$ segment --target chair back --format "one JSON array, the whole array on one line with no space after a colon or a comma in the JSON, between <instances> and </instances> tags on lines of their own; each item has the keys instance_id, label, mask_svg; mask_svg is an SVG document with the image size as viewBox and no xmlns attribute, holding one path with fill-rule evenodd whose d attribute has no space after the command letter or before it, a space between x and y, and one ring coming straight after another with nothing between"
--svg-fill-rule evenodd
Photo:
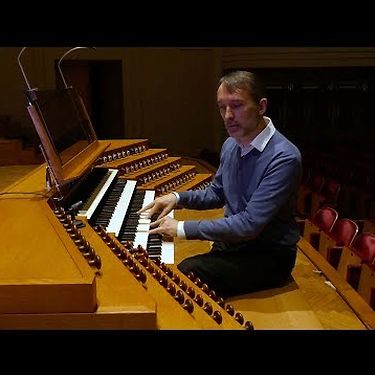
<instances>
[{"instance_id":1,"label":"chair back","mask_svg":"<svg viewBox=\"0 0 375 375\"><path fill-rule=\"evenodd\" d=\"M358 226L355 222L350 219L344 218L337 219L331 230L330 235L335 241L337 246L350 246L354 238L358 232Z\"/></svg>"},{"instance_id":2,"label":"chair back","mask_svg":"<svg viewBox=\"0 0 375 375\"><path fill-rule=\"evenodd\" d=\"M314 215L311 220L320 230L327 232L331 231L332 228L336 221L338 217L338 212L334 209L330 207L326 206L328 207L323 207L316 211Z\"/></svg>"},{"instance_id":3,"label":"chair back","mask_svg":"<svg viewBox=\"0 0 375 375\"><path fill-rule=\"evenodd\" d=\"M351 247L358 253L358 254L361 258L363 262L370 263L372 263L375 259L375 233L365 232L360 234L353 240Z\"/></svg>"}]
</instances>

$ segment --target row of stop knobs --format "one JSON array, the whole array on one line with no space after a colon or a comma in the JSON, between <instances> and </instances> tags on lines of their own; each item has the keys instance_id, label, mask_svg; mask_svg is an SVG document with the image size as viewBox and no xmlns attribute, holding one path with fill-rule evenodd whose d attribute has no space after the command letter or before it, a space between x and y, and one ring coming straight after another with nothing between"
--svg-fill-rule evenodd
<instances>
[{"instance_id":1,"label":"row of stop knobs","mask_svg":"<svg viewBox=\"0 0 375 375\"><path fill-rule=\"evenodd\" d=\"M98 159L98 163L104 163L113 161L119 159L121 159L134 154L143 152L147 149L146 145L140 145L138 146L134 146L118 151L107 152L102 156Z\"/></svg>"},{"instance_id":2,"label":"row of stop knobs","mask_svg":"<svg viewBox=\"0 0 375 375\"><path fill-rule=\"evenodd\" d=\"M197 172L193 171L192 172L188 172L183 174L168 181L155 188L156 195L159 195L167 193L171 190L172 190L189 181L193 179L197 173Z\"/></svg>"},{"instance_id":3,"label":"row of stop knobs","mask_svg":"<svg viewBox=\"0 0 375 375\"><path fill-rule=\"evenodd\" d=\"M132 246L131 242L127 242L124 246L117 243L114 239L109 236L101 225L99 225L94 227L94 229L99 235L105 243L117 257L129 270L134 276L138 280L143 283L145 283L147 279L146 273L134 258L131 253Z\"/></svg>"},{"instance_id":4,"label":"row of stop knobs","mask_svg":"<svg viewBox=\"0 0 375 375\"><path fill-rule=\"evenodd\" d=\"M70 214L66 214L64 208L60 207L54 211L56 216L63 226L75 244L78 249L84 257L90 266L100 269L102 264L100 256L96 254L95 250L85 238L77 227L74 223L72 218Z\"/></svg>"},{"instance_id":5,"label":"row of stop knobs","mask_svg":"<svg viewBox=\"0 0 375 375\"><path fill-rule=\"evenodd\" d=\"M138 262L144 267L153 278L157 280L160 285L164 287L171 296L186 310L191 314L194 310L194 303L190 298L186 298L184 292L189 296L195 296L194 301L199 305L210 315L212 314L213 319L219 324L222 322L222 317L219 311L214 312L212 306L208 301L205 305L201 295L195 295L194 289L190 287L188 288L186 283L180 279L178 275L173 273L163 262L158 264L148 258L148 253L140 245L138 248L134 248L131 242L127 242L123 249L114 239L109 236L101 226L96 226L94 229L96 230L103 240L121 261L125 265L127 266L137 279L144 283L147 279L141 267L137 265ZM173 282L169 281L169 277L172 278Z\"/></svg>"},{"instance_id":6,"label":"row of stop knobs","mask_svg":"<svg viewBox=\"0 0 375 375\"><path fill-rule=\"evenodd\" d=\"M164 177L171 173L171 172L176 171L181 167L180 163L176 162L171 162L170 164L160 167L149 172L146 172L142 175L138 177L137 178L138 183L140 186L148 183L152 181L155 181ZM131 180L132 176L131 174L126 177L130 179Z\"/></svg>"},{"instance_id":7,"label":"row of stop knobs","mask_svg":"<svg viewBox=\"0 0 375 375\"><path fill-rule=\"evenodd\" d=\"M160 162L168 158L168 153L164 152L163 152L153 155L147 156L142 159L134 161L131 161L125 164L125 163L120 166L120 170L122 174L123 173L129 174L137 171L141 169L146 168L152 165Z\"/></svg>"},{"instance_id":8,"label":"row of stop knobs","mask_svg":"<svg viewBox=\"0 0 375 375\"><path fill-rule=\"evenodd\" d=\"M236 321L243 325L245 329L252 330L254 329L252 322L245 320L243 316L240 312L236 312L233 306L229 304L225 304L225 303L222 297L218 297L215 291L209 289L208 285L204 283L190 271L187 275L188 278L203 291L210 297L219 305L226 310L229 315L233 316Z\"/></svg>"},{"instance_id":9,"label":"row of stop knobs","mask_svg":"<svg viewBox=\"0 0 375 375\"><path fill-rule=\"evenodd\" d=\"M209 185L210 187L211 182L210 181L206 181L202 183L197 186L192 188L191 190L205 190Z\"/></svg>"},{"instance_id":10,"label":"row of stop knobs","mask_svg":"<svg viewBox=\"0 0 375 375\"><path fill-rule=\"evenodd\" d=\"M194 305L193 301L199 306L219 324L221 324L223 319L219 310L215 310L212 303L206 302L200 293L196 293L195 289L191 287L175 273L165 264L157 260L149 260L147 251L140 246L134 248L132 242L127 242L124 246L117 243L114 239L109 236L101 226L97 226L95 229L104 241L121 261L127 266L137 279L144 283L147 279L145 274L141 267L137 265L137 260L159 284L164 287L167 291L184 309L190 313L194 312ZM225 305L224 300L220 297L204 283L203 283L190 272L187 277L210 298L216 302L221 307L238 322L247 329L253 329L252 323L248 321L245 322L243 315L239 312L235 312L234 308L230 304Z\"/></svg>"}]
</instances>

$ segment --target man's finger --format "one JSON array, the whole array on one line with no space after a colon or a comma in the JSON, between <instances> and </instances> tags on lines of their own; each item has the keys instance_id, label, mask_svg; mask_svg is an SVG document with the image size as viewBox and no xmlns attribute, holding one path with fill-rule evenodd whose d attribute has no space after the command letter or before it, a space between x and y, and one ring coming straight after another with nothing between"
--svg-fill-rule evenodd
<instances>
[{"instance_id":1,"label":"man's finger","mask_svg":"<svg viewBox=\"0 0 375 375\"><path fill-rule=\"evenodd\" d=\"M138 214L139 214L149 209L154 206L154 202L151 202L136 212Z\"/></svg>"},{"instance_id":2,"label":"man's finger","mask_svg":"<svg viewBox=\"0 0 375 375\"><path fill-rule=\"evenodd\" d=\"M161 231L159 227L152 229L147 232L150 234L161 234Z\"/></svg>"},{"instance_id":3,"label":"man's finger","mask_svg":"<svg viewBox=\"0 0 375 375\"><path fill-rule=\"evenodd\" d=\"M171 211L169 207L165 207L159 215L157 219L159 220L160 219L164 217Z\"/></svg>"},{"instance_id":4,"label":"man's finger","mask_svg":"<svg viewBox=\"0 0 375 375\"><path fill-rule=\"evenodd\" d=\"M162 218L155 220L156 221L150 223L150 227L154 227L159 226L162 222L163 218Z\"/></svg>"},{"instance_id":5,"label":"man's finger","mask_svg":"<svg viewBox=\"0 0 375 375\"><path fill-rule=\"evenodd\" d=\"M156 206L152 206L154 207L148 209L142 210L143 211L139 213L140 217L149 219L150 218L154 215L157 210Z\"/></svg>"}]
</instances>

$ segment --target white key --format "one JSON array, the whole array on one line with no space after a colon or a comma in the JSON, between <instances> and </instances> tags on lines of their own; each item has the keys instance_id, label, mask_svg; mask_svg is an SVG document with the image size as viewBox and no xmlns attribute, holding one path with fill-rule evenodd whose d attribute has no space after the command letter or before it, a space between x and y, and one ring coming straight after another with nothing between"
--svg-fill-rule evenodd
<instances>
[{"instance_id":1,"label":"white key","mask_svg":"<svg viewBox=\"0 0 375 375\"><path fill-rule=\"evenodd\" d=\"M141 214L136 231L134 242L133 242L135 247L141 245L145 249L147 249L147 244L150 226L151 219L143 219ZM174 264L174 241L166 241L162 240L161 249L161 261L167 264ZM149 203L153 201L155 195L155 191L147 190L145 193L145 195L142 207L144 207ZM174 211L172 210L167 216L174 218ZM145 214L148 212L146 210Z\"/></svg>"},{"instance_id":2,"label":"white key","mask_svg":"<svg viewBox=\"0 0 375 375\"><path fill-rule=\"evenodd\" d=\"M140 217L136 231L134 242L133 241L135 248L139 245L141 245L145 250L147 247L148 233L150 226L151 219L148 219L141 217L146 215L148 211L146 211L140 215ZM142 208L153 201L155 196L155 191L153 190L146 190L145 193L143 201Z\"/></svg>"},{"instance_id":3,"label":"white key","mask_svg":"<svg viewBox=\"0 0 375 375\"><path fill-rule=\"evenodd\" d=\"M142 208L153 201L155 197L155 191L153 190L146 190L145 193L144 199L143 203Z\"/></svg>"},{"instance_id":4,"label":"white key","mask_svg":"<svg viewBox=\"0 0 375 375\"><path fill-rule=\"evenodd\" d=\"M163 262L166 264L174 264L174 242L172 241L162 241L161 260L161 262Z\"/></svg>"},{"instance_id":5,"label":"white key","mask_svg":"<svg viewBox=\"0 0 375 375\"><path fill-rule=\"evenodd\" d=\"M163 239L162 238L161 249L161 254L160 259L161 257L161 262L163 262L166 264L174 264L174 244L173 240L171 241L167 241ZM172 210L167 216L174 218L174 211ZM146 245L147 247L147 243L146 241Z\"/></svg>"},{"instance_id":6,"label":"white key","mask_svg":"<svg viewBox=\"0 0 375 375\"><path fill-rule=\"evenodd\" d=\"M163 240L161 244L161 261L165 263L166 264L174 264L174 242L172 241L165 241ZM174 212L173 210L166 216L168 216L173 219L174 217Z\"/></svg>"},{"instance_id":7,"label":"white key","mask_svg":"<svg viewBox=\"0 0 375 375\"><path fill-rule=\"evenodd\" d=\"M172 241L166 241L162 240L161 262L162 262L166 263L164 264L174 264L174 242ZM172 210L167 216L174 218L174 210Z\"/></svg>"},{"instance_id":8,"label":"white key","mask_svg":"<svg viewBox=\"0 0 375 375\"><path fill-rule=\"evenodd\" d=\"M139 223L136 229L136 232L148 232L150 227L150 224L148 223Z\"/></svg>"},{"instance_id":9,"label":"white key","mask_svg":"<svg viewBox=\"0 0 375 375\"><path fill-rule=\"evenodd\" d=\"M149 233L147 232L136 232L135 237L133 243L135 248L136 247L139 245L143 247L143 249L147 249L147 245L148 237Z\"/></svg>"},{"instance_id":10,"label":"white key","mask_svg":"<svg viewBox=\"0 0 375 375\"><path fill-rule=\"evenodd\" d=\"M118 171L117 169L109 169L110 173L110 174L107 180L100 190L96 197L89 208L85 211L83 210L79 211L79 215L86 217L89 220L97 207L108 189L116 175L117 175Z\"/></svg>"},{"instance_id":11,"label":"white key","mask_svg":"<svg viewBox=\"0 0 375 375\"><path fill-rule=\"evenodd\" d=\"M115 236L118 236L129 206L130 201L133 195L134 190L136 186L137 181L128 180L123 191L114 211L110 221L106 229L106 232L115 233Z\"/></svg>"}]
</instances>

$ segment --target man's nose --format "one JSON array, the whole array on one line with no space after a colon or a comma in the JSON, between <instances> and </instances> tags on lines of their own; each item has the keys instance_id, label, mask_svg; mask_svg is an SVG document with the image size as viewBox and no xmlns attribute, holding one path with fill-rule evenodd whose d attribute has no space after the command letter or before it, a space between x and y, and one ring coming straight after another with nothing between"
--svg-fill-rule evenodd
<instances>
[{"instance_id":1,"label":"man's nose","mask_svg":"<svg viewBox=\"0 0 375 375\"><path fill-rule=\"evenodd\" d=\"M233 113L230 107L228 106L227 105L225 112L225 117L226 119L231 118L233 117Z\"/></svg>"}]
</instances>

